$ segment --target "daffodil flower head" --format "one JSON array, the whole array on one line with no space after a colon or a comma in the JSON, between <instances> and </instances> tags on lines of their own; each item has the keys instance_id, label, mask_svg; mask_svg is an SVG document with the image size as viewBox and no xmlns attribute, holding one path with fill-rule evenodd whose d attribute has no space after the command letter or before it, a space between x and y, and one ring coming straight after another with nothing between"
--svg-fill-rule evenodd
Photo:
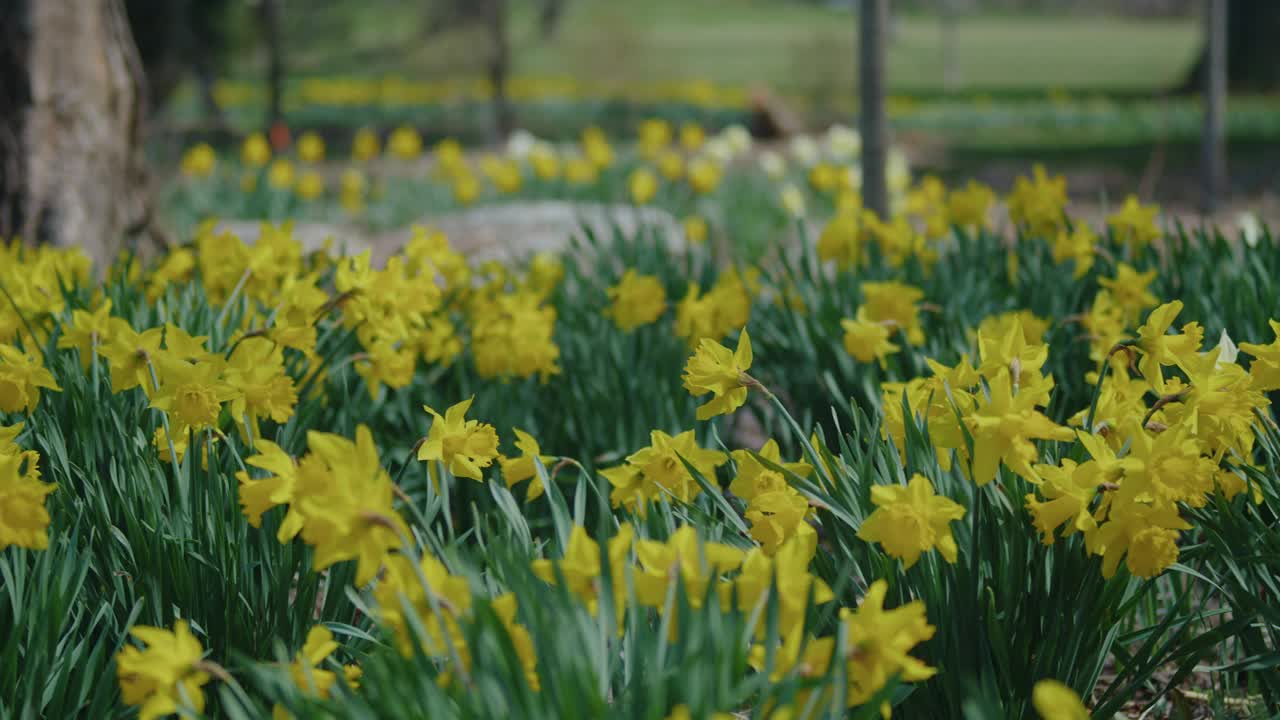
<instances>
[{"instance_id":1,"label":"daffodil flower head","mask_svg":"<svg viewBox=\"0 0 1280 720\"><path fill-rule=\"evenodd\" d=\"M450 407L443 416L428 406L423 407L433 418L427 437L418 450L418 459L425 462L436 461L443 463L453 475L483 481L483 469L489 467L498 456L498 439L496 431L491 425L474 420L464 418L474 399L469 398Z\"/></svg>"},{"instance_id":2,"label":"daffodil flower head","mask_svg":"<svg viewBox=\"0 0 1280 720\"><path fill-rule=\"evenodd\" d=\"M736 350L732 352L713 340L704 339L694 354L687 361L683 378L685 388L696 397L711 393L714 398L697 409L697 418L702 421L717 415L732 413L746 402L748 387L753 382L746 372L751 366L753 358L749 335L743 327Z\"/></svg>"},{"instance_id":3,"label":"daffodil flower head","mask_svg":"<svg viewBox=\"0 0 1280 720\"><path fill-rule=\"evenodd\" d=\"M965 511L962 506L946 497L935 494L932 483L923 475L915 474L907 485L876 485L871 488L871 499L876 509L863 523L858 532L858 537L869 542L879 542L890 556L903 560L904 568L911 568L925 552L936 548L947 562L954 563L957 557L957 547L950 528L950 522L963 518Z\"/></svg>"},{"instance_id":4,"label":"daffodil flower head","mask_svg":"<svg viewBox=\"0 0 1280 720\"><path fill-rule=\"evenodd\" d=\"M1033 688L1032 703L1041 720L1089 720L1090 714L1079 696L1070 688L1057 680L1046 679L1037 682Z\"/></svg>"},{"instance_id":5,"label":"daffodil flower head","mask_svg":"<svg viewBox=\"0 0 1280 720\"><path fill-rule=\"evenodd\" d=\"M129 644L116 656L117 672L123 701L129 705L139 706L139 718L150 720L176 713L182 707L202 713L206 701L202 688L211 678L200 666L204 651L200 643L191 632L186 621L177 620L172 631L157 627L134 626L130 634L146 645L145 650Z\"/></svg>"},{"instance_id":6,"label":"daffodil flower head","mask_svg":"<svg viewBox=\"0 0 1280 720\"><path fill-rule=\"evenodd\" d=\"M512 429L516 436L515 447L523 453L515 458L499 455L498 460L506 485L510 487L525 480L531 480L526 497L526 502L531 502L542 495L545 489L536 467L535 460L547 469L556 457L543 455L538 442L531 434L519 429Z\"/></svg>"}]
</instances>

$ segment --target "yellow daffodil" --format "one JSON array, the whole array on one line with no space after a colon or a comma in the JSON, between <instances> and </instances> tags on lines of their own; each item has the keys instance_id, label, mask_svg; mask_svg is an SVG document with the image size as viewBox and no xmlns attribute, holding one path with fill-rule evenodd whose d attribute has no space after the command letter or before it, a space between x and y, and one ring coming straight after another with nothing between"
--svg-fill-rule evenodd
<instances>
[{"instance_id":1,"label":"yellow daffodil","mask_svg":"<svg viewBox=\"0 0 1280 720\"><path fill-rule=\"evenodd\" d=\"M547 470L556 457L543 455L537 440L528 433L513 427L516 438L515 447L523 453L515 458L499 455L498 460L506 485L510 487L525 480L531 480L526 497L526 502L530 502L541 496L545 489L535 466L535 457Z\"/></svg>"},{"instance_id":2,"label":"yellow daffodil","mask_svg":"<svg viewBox=\"0 0 1280 720\"><path fill-rule=\"evenodd\" d=\"M0 344L0 412L11 413L23 412L32 413L39 403L42 389L57 392L61 391L52 374L45 368L39 359L11 345Z\"/></svg>"},{"instance_id":3,"label":"yellow daffodil","mask_svg":"<svg viewBox=\"0 0 1280 720\"><path fill-rule=\"evenodd\" d=\"M1078 695L1066 685L1056 680L1046 679L1037 682L1033 688L1032 703L1041 720L1089 720L1090 714Z\"/></svg>"},{"instance_id":4,"label":"yellow daffodil","mask_svg":"<svg viewBox=\"0 0 1280 720\"><path fill-rule=\"evenodd\" d=\"M628 269L617 284L607 289L607 294L611 304L605 311L605 315L611 317L620 329L629 332L638 327L655 322L666 309L666 293L661 281L655 276L638 274L634 269Z\"/></svg>"},{"instance_id":5,"label":"yellow daffodil","mask_svg":"<svg viewBox=\"0 0 1280 720\"><path fill-rule=\"evenodd\" d=\"M368 427L359 425L354 442L339 435L308 431L309 454L302 459L297 467L293 498L303 516L302 539L315 548L314 567L318 570L345 560L357 560L355 583L362 586L371 581L380 569L389 550L400 547L403 538L408 536L407 527L392 506L393 492L392 481L379 462L377 450Z\"/></svg>"},{"instance_id":6,"label":"yellow daffodil","mask_svg":"<svg viewBox=\"0 0 1280 720\"><path fill-rule=\"evenodd\" d=\"M489 467L498 456L498 436L492 425L473 420L466 420L465 415L475 398L469 398L450 407L443 416L429 407L423 406L433 419L427 438L419 448L417 456L420 461L426 462L435 461L443 463L453 475L483 481L483 468Z\"/></svg>"},{"instance_id":7,"label":"yellow daffodil","mask_svg":"<svg viewBox=\"0 0 1280 720\"><path fill-rule=\"evenodd\" d=\"M116 657L117 671L123 702L138 707L141 720L150 720L173 714L184 708L197 713L203 712L205 700L202 688L211 678L202 667L203 647L191 632L186 621L177 620L172 631L156 627L134 626L129 634L146 645L145 650L133 645L126 645Z\"/></svg>"},{"instance_id":8,"label":"yellow daffodil","mask_svg":"<svg viewBox=\"0 0 1280 720\"><path fill-rule=\"evenodd\" d=\"M871 488L871 500L877 509L864 521L858 532L858 537L869 542L879 542L890 556L903 560L904 568L911 568L924 552L937 549L947 562L954 563L957 557L957 547L950 528L950 522L961 519L966 512L962 506L946 497L935 494L932 483L922 475L916 473L906 485L876 485Z\"/></svg>"},{"instance_id":9,"label":"yellow daffodil","mask_svg":"<svg viewBox=\"0 0 1280 720\"><path fill-rule=\"evenodd\" d=\"M1140 250L1162 236L1155 219L1159 209L1158 205L1143 206L1135 195L1128 195L1121 209L1108 217L1107 224L1118 241Z\"/></svg>"},{"instance_id":10,"label":"yellow daffodil","mask_svg":"<svg viewBox=\"0 0 1280 720\"><path fill-rule=\"evenodd\" d=\"M12 428L12 436L5 440L0 434L0 551L11 545L37 550L47 549L48 543L47 529L51 519L45 507L46 497L57 488L54 484L42 482L37 467L39 456L35 451L23 451L10 441L21 428L21 424ZM9 429L0 427L0 433L4 433Z\"/></svg>"},{"instance_id":11,"label":"yellow daffodil","mask_svg":"<svg viewBox=\"0 0 1280 720\"><path fill-rule=\"evenodd\" d=\"M746 402L748 386L755 382L745 372L750 369L753 358L749 335L744 327L740 336L736 350L732 352L715 341L704 339L686 364L683 378L684 388L696 397L712 392L713 398L697 409L697 419L705 420L716 415L732 413Z\"/></svg>"}]
</instances>

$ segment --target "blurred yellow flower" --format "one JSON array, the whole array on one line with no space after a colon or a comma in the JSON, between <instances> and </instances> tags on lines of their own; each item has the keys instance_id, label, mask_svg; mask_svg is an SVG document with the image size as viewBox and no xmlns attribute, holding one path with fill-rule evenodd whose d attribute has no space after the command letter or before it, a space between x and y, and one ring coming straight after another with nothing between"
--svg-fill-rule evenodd
<instances>
[{"instance_id":1,"label":"blurred yellow flower","mask_svg":"<svg viewBox=\"0 0 1280 720\"><path fill-rule=\"evenodd\" d=\"M352 147L352 158L358 162L366 162L377 157L381 151L379 137L375 130L366 127L358 129L353 138Z\"/></svg>"},{"instance_id":2,"label":"blurred yellow flower","mask_svg":"<svg viewBox=\"0 0 1280 720\"><path fill-rule=\"evenodd\" d=\"M298 157L301 162L308 164L315 164L323 161L325 154L325 144L322 138L314 131L309 131L302 134L298 141L297 146Z\"/></svg>"},{"instance_id":3,"label":"blurred yellow flower","mask_svg":"<svg viewBox=\"0 0 1280 720\"><path fill-rule=\"evenodd\" d=\"M145 650L129 644L115 656L122 699L126 704L140 707L139 716L142 720L151 720L176 713L182 708L202 714L206 699L202 688L211 678L201 666L204 649L191 632L186 621L177 619L171 632L162 628L137 625L129 633L147 646Z\"/></svg>"},{"instance_id":4,"label":"blurred yellow flower","mask_svg":"<svg viewBox=\"0 0 1280 720\"><path fill-rule=\"evenodd\" d=\"M1089 720L1090 714L1078 695L1066 685L1056 680L1046 679L1037 682L1033 689L1032 702L1041 720Z\"/></svg>"},{"instance_id":5,"label":"blurred yellow flower","mask_svg":"<svg viewBox=\"0 0 1280 720\"><path fill-rule=\"evenodd\" d=\"M188 177L207 177L213 173L216 167L217 161L216 153L208 143L200 143L185 152L181 161L181 172Z\"/></svg>"},{"instance_id":6,"label":"blurred yellow flower","mask_svg":"<svg viewBox=\"0 0 1280 720\"><path fill-rule=\"evenodd\" d=\"M254 168L260 168L266 166L272 155L271 148L264 134L255 132L245 139L241 147L241 160L244 165Z\"/></svg>"},{"instance_id":7,"label":"blurred yellow flower","mask_svg":"<svg viewBox=\"0 0 1280 720\"><path fill-rule=\"evenodd\" d=\"M650 170L642 167L633 171L628 179L628 188L632 201L638 205L645 205L653 199L657 192L659 184L657 176Z\"/></svg>"},{"instance_id":8,"label":"blurred yellow flower","mask_svg":"<svg viewBox=\"0 0 1280 720\"><path fill-rule=\"evenodd\" d=\"M633 269L628 269L618 283L606 290L611 304L604 312L606 316L611 317L620 329L627 332L656 321L666 309L666 296L665 289L657 277L649 275L640 275Z\"/></svg>"}]
</instances>

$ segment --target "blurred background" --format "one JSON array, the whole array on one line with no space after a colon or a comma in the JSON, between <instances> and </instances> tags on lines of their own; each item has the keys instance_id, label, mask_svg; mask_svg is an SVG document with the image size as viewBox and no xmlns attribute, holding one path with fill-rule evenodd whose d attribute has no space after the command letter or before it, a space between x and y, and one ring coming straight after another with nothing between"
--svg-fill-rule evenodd
<instances>
[{"instance_id":1,"label":"blurred background","mask_svg":"<svg viewBox=\"0 0 1280 720\"><path fill-rule=\"evenodd\" d=\"M589 126L625 141L649 117L700 125L710 134L734 124L749 128L761 143L859 122L858 0L93 0L88 5L119 6L123 19L97 23L106 39L122 37L111 22L124 22L136 46L143 85L137 112L129 116L150 173L162 183L177 171L183 152L197 142L234 152L248 132L267 131L277 149L309 130L346 156L358 129L414 128L428 147L448 136L472 148L498 147L517 127L552 142L576 139ZM1187 213L1214 204L1227 219L1246 208L1266 218L1278 214L1274 194L1280 181L1280 2L1255 0L898 0L887 3L884 104L893 144L904 152L914 175L934 173L947 182L974 177L1003 191L1037 161L1067 176L1073 197L1084 203L1113 201L1129 192ZM15 109L32 100L21 76L41 62L29 48L41 22L85 23L50 9L82 2L6 0L3 105ZM1222 40L1229 95L1220 133L1229 181L1206 202L1204 130L1208 22L1213 4L1222 5ZM0 158L30 152L30 130L9 119L0 135ZM93 55L93 44L81 38L51 52ZM19 173L9 161L10 192Z\"/></svg>"}]
</instances>

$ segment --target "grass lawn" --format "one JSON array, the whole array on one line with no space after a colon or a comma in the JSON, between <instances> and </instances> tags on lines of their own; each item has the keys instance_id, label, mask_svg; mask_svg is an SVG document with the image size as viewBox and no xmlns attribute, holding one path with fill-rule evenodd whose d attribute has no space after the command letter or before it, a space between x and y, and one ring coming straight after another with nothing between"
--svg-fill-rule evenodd
<instances>
[{"instance_id":1,"label":"grass lawn","mask_svg":"<svg viewBox=\"0 0 1280 720\"><path fill-rule=\"evenodd\" d=\"M569 3L558 34L551 42L539 39L530 2L515 2L510 28L514 47L514 70L519 75L570 76L588 82L625 84L701 79L732 85L768 84L784 92L799 94L852 92L855 20L851 10L773 0L578 0ZM957 24L960 91L1030 91L1048 89L1130 92L1154 91L1177 82L1198 50L1199 28L1195 20L1147 20L1086 16L998 16L967 14ZM425 43L413 42L421 22L419 4L385 1L368 3L331 3L326 9L287 7L287 29L293 73L362 75L395 72L424 77L477 73L483 61L484 38L477 32L454 32ZM942 28L937 16L903 16L894 21L889 73L891 89L899 93L933 93L943 90ZM254 75L260 58L245 56L232 70L240 77Z\"/></svg>"}]
</instances>

